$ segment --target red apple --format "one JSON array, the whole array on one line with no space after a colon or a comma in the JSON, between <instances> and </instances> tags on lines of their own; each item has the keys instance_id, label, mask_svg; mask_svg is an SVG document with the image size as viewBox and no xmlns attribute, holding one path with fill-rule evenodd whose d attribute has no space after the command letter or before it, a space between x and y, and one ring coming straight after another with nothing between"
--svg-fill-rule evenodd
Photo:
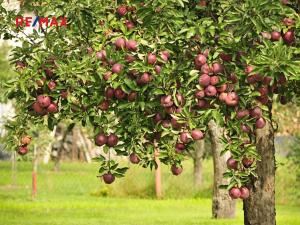
<instances>
[{"instance_id":1,"label":"red apple","mask_svg":"<svg viewBox=\"0 0 300 225\"><path fill-rule=\"evenodd\" d=\"M147 60L148 64L152 64L151 65L155 64L157 59L156 60L156 55L151 53L149 53L147 57Z\"/></svg>"},{"instance_id":2,"label":"red apple","mask_svg":"<svg viewBox=\"0 0 300 225\"><path fill-rule=\"evenodd\" d=\"M28 152L29 151L27 146L20 146L18 149L18 154L22 155L26 155Z\"/></svg>"},{"instance_id":3,"label":"red apple","mask_svg":"<svg viewBox=\"0 0 300 225\"><path fill-rule=\"evenodd\" d=\"M176 165L172 165L171 168L171 170L172 174L177 176L178 175L182 173L183 169L182 167L177 167Z\"/></svg>"},{"instance_id":4,"label":"red apple","mask_svg":"<svg viewBox=\"0 0 300 225\"><path fill-rule=\"evenodd\" d=\"M115 176L109 172L105 174L101 177L103 177L103 181L107 184L110 184L114 182L115 180Z\"/></svg>"},{"instance_id":5,"label":"red apple","mask_svg":"<svg viewBox=\"0 0 300 225\"><path fill-rule=\"evenodd\" d=\"M237 161L231 157L227 160L226 165L227 163L227 168L230 169L237 170L238 166L238 161Z\"/></svg>"},{"instance_id":6,"label":"red apple","mask_svg":"<svg viewBox=\"0 0 300 225\"><path fill-rule=\"evenodd\" d=\"M210 83L210 76L207 74L202 74L199 78L199 82L200 86L205 87L207 87Z\"/></svg>"},{"instance_id":7,"label":"red apple","mask_svg":"<svg viewBox=\"0 0 300 225\"><path fill-rule=\"evenodd\" d=\"M229 190L229 194L232 199L236 199L240 197L241 196L241 192L239 188L235 187L234 187Z\"/></svg>"},{"instance_id":8,"label":"red apple","mask_svg":"<svg viewBox=\"0 0 300 225\"><path fill-rule=\"evenodd\" d=\"M136 164L138 164L140 161L140 159L136 153L131 153L129 157L131 163Z\"/></svg>"},{"instance_id":9,"label":"red apple","mask_svg":"<svg viewBox=\"0 0 300 225\"><path fill-rule=\"evenodd\" d=\"M246 187L241 187L240 190L240 194L241 192L240 197L240 198L244 200L248 198L249 198L250 194L250 192L248 188Z\"/></svg>"},{"instance_id":10,"label":"red apple","mask_svg":"<svg viewBox=\"0 0 300 225\"><path fill-rule=\"evenodd\" d=\"M194 140L199 140L203 139L205 135L204 134L201 130L194 129L193 131L192 129L191 135Z\"/></svg>"},{"instance_id":11,"label":"red apple","mask_svg":"<svg viewBox=\"0 0 300 225\"><path fill-rule=\"evenodd\" d=\"M123 38L117 38L114 43L114 45L115 45L117 49L124 49L126 46L126 40Z\"/></svg>"},{"instance_id":12,"label":"red apple","mask_svg":"<svg viewBox=\"0 0 300 225\"><path fill-rule=\"evenodd\" d=\"M106 144L107 142L107 136L105 134L101 133L99 133L95 138L95 144L98 146L102 146Z\"/></svg>"}]
</instances>

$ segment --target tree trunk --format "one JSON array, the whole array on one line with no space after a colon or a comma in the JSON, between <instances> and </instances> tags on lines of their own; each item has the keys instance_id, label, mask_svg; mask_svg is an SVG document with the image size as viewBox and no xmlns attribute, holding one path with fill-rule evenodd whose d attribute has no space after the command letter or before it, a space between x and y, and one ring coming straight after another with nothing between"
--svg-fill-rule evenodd
<instances>
[{"instance_id":1,"label":"tree trunk","mask_svg":"<svg viewBox=\"0 0 300 225\"><path fill-rule=\"evenodd\" d=\"M194 185L196 188L200 188L202 185L202 160L205 149L205 141L203 140L201 140L196 142L194 155L193 159L194 163Z\"/></svg>"},{"instance_id":2,"label":"tree trunk","mask_svg":"<svg viewBox=\"0 0 300 225\"><path fill-rule=\"evenodd\" d=\"M227 190L218 188L220 185L228 183L227 179L223 178L223 173L227 170L226 165L227 160L230 156L229 152L221 156L220 154L223 148L220 138L222 137L223 129L218 126L215 121L211 120L208 125L209 127L209 131L211 138L212 151L214 167L214 180L213 189L212 210L213 218L231 218L235 217L235 210L236 202L229 197Z\"/></svg>"},{"instance_id":3,"label":"tree trunk","mask_svg":"<svg viewBox=\"0 0 300 225\"><path fill-rule=\"evenodd\" d=\"M252 178L250 198L244 201L244 225L276 225L275 216L276 215L275 208L275 158L274 135L274 130L271 124L267 122L266 126L262 129L258 129L256 133L256 145L258 153L261 157L261 161L257 161L257 169L256 169L258 177L257 179Z\"/></svg>"}]
</instances>

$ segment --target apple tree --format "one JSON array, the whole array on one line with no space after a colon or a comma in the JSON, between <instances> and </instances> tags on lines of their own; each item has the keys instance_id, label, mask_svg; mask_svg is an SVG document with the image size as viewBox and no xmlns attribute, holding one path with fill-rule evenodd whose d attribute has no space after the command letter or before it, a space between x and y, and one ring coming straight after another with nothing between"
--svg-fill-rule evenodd
<instances>
[{"instance_id":1,"label":"apple tree","mask_svg":"<svg viewBox=\"0 0 300 225\"><path fill-rule=\"evenodd\" d=\"M298 94L300 65L298 36L299 26L299 4L295 1L227 0L205 1L171 0L91 2L81 1L54 1L42 0L26 6L42 18L50 18L48 26L40 20L31 34L24 33L24 27L16 25L16 18L23 15L24 11L6 11L2 6L0 27L2 39L15 39L20 45L13 50L13 61L18 72L18 78L7 83L7 97L17 100L20 111L15 120L8 124L9 132L7 145L15 149L22 155L28 153L30 141L23 142L28 127L43 123L51 129L59 122L66 119L94 127L95 144L103 147L104 154L96 158L100 165L99 176L107 183L113 183L116 177L123 177L128 167L122 167L111 157L112 153L122 156L129 156L131 162L145 167L156 168L155 155L159 154L160 161L168 165L174 175L179 175L183 170L181 163L184 158L183 152L191 149L193 141L203 139L211 122L225 128L219 141L225 145L222 154L229 151L231 156L227 163L228 171L223 175L231 181L222 185L233 199L240 198L244 200L245 224L275 224L275 214L274 185L275 179L274 130L271 110L273 101L279 99L283 104L292 99L294 94ZM65 17L68 21L66 25L58 26Z\"/></svg>"}]
</instances>

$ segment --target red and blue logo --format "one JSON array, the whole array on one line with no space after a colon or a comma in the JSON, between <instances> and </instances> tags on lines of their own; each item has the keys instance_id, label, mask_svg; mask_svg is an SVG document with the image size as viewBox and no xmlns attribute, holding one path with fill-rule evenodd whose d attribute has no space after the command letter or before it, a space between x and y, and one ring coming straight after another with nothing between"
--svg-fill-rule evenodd
<instances>
[{"instance_id":1,"label":"red and blue logo","mask_svg":"<svg viewBox=\"0 0 300 225\"><path fill-rule=\"evenodd\" d=\"M19 27L40 27L44 26L49 27L67 27L67 18L65 17L60 17L58 18L54 17L50 18L46 17L42 17L36 16L35 18L31 17L21 17L21 16L16 18L16 26Z\"/></svg>"}]
</instances>

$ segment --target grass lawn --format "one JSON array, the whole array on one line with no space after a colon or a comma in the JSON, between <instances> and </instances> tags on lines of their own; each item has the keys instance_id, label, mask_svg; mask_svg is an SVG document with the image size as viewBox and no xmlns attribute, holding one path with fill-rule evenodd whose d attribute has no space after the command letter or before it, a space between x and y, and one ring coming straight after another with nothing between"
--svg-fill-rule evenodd
<instances>
[{"instance_id":1,"label":"grass lawn","mask_svg":"<svg viewBox=\"0 0 300 225\"><path fill-rule=\"evenodd\" d=\"M129 174L127 178L119 180L112 186L108 187L95 179L97 165L75 164L63 164L62 169L59 173L52 172L51 165L44 165L39 168L38 187L38 198L33 201L30 197L31 174L30 170L31 165L27 163L18 163L17 182L16 186L11 186L11 179L10 164L0 162L0 225L158 225L190 225L194 224L205 225L243 225L243 214L241 201L238 205L236 219L230 220L211 220L211 200L202 193L189 196L185 193L189 187L185 180L177 179L188 179L183 176L179 178L167 177L167 170L163 173L166 199L162 200L155 200L148 197L144 199L140 198L147 195L145 189L152 189L147 192L152 193L153 189L151 172L143 172L136 168L137 174ZM277 205L277 225L300 225L300 207L289 205ZM204 174L204 185L210 186L209 174ZM139 193L134 197L134 192L143 192L143 195ZM202 192L208 192L205 186ZM102 197L106 195L110 197Z\"/></svg>"}]
</instances>

